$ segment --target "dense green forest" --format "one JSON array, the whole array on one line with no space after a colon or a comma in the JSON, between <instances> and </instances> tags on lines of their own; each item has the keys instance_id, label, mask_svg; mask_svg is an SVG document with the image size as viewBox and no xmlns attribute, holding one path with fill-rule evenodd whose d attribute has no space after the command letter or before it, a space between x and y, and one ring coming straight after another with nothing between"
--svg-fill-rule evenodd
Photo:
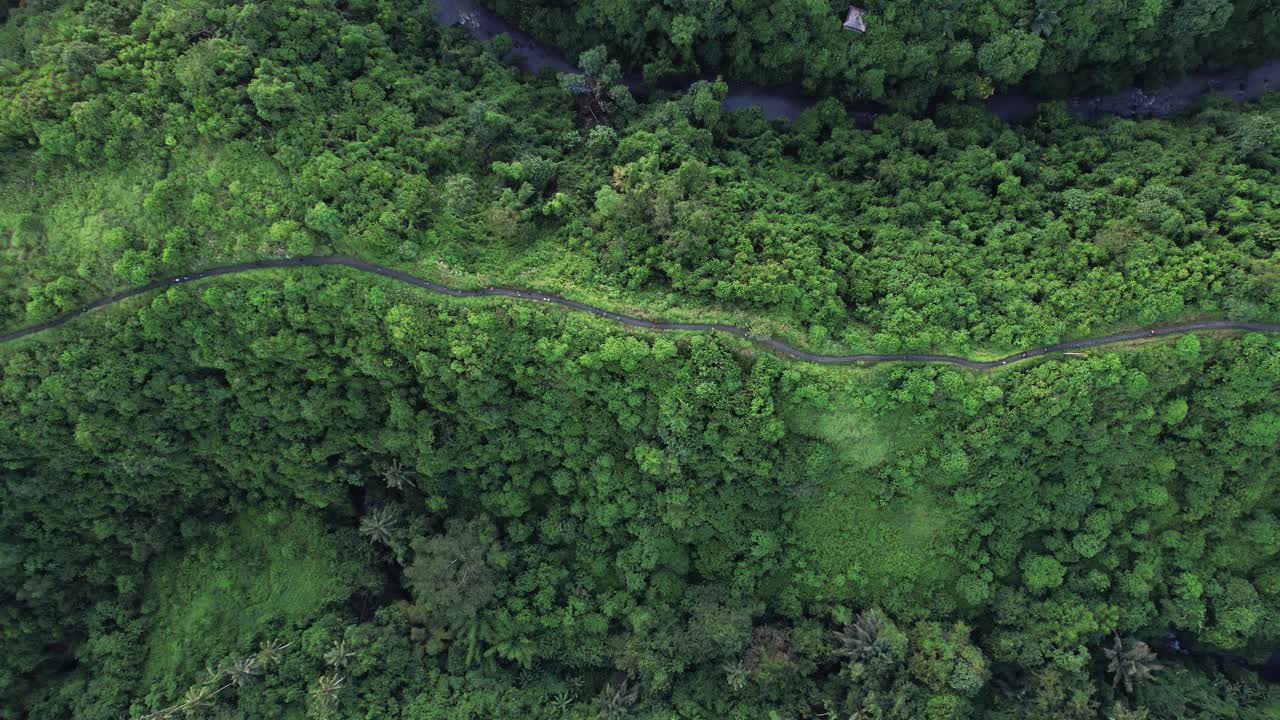
<instances>
[{"instance_id":1,"label":"dense green forest","mask_svg":"<svg viewBox=\"0 0 1280 720\"><path fill-rule=\"evenodd\" d=\"M1046 96L1114 90L1135 83L1158 84L1194 70L1217 69L1274 58L1280 51L1280 15L1269 0L1152 0L1141 2L1110 0L1001 0L993 3L961 0L860 0L852 4L864 9L865 33L848 32L842 25L851 3L845 0L665 0L661 3L638 0L482 0L523 27L569 50L582 51L603 43L649 81L709 71L766 84L797 83L807 91L849 99L885 102L901 109L918 110L934 99L982 100L999 90L1020 86Z\"/></svg>"},{"instance_id":2,"label":"dense green forest","mask_svg":"<svg viewBox=\"0 0 1280 720\"><path fill-rule=\"evenodd\" d=\"M0 348L0 718L441 718L863 720L1277 718L1280 690L1240 664L1261 662L1280 641L1280 336L1191 335L981 373L938 366L821 367L796 363L719 336L630 332L596 318L500 300L449 300L340 268L256 272L167 288ZM523 76L509 65L504 37L484 44L433 21L430 4L393 0L220 2L216 0L27 0L0 24L0 330L41 322L127 287L237 260L340 252L464 286L511 282L646 316L728 320L814 349L943 350L982 355L1124 327L1195 317L1280 320L1280 95L1239 107L1213 98L1184 118L1085 124L1051 103L1026 125L1008 126L970 105L942 106L931 119L892 114L859 131L834 96L789 126L765 121L758 111L722 112L723 82L703 82L638 103L619 84L623 63L795 78L790 43L885 42L886 22L857 38L794 22L792 39L761 39L781 56L744 66L740 26L681 21L708 55L678 54L661 38L679 4L654 4L655 20L602 25L587 12L530 17L530 29L572 18L582 55L582 76ZM1064 3L1052 34L1017 28L1025 7L958 5L953 43L978 48L948 76L882 57L898 73L885 87L907 107L982 73L982 47L1011 32L1042 38L1041 58L1018 77L1048 92L1249 60L1275 40L1266 4L1156 3L1111 7L1124 22L1076 18ZM767 16L708 6L683 16L766 23ZM904 24L893 42L942 56ZM1177 14L1199 17L1176 41L1162 35ZM902 23L936 21L901 8Z\"/></svg>"},{"instance_id":3,"label":"dense green forest","mask_svg":"<svg viewBox=\"0 0 1280 720\"><path fill-rule=\"evenodd\" d=\"M1011 128L973 108L947 108L932 121L886 116L869 132L853 129L833 100L786 129L770 125L752 112L720 113L717 84L702 84L669 100L636 107L601 84L577 101L555 83L524 80L459 31L441 32L425 8L354 4L348 9L254 5L177 10L145 4L137 18L93 1L80 11L18 12L2 29L0 147L8 147L0 189L0 254L0 327L40 320L125 285L234 258L337 251L464 283L507 282L554 289L580 299L677 315L689 308L726 314L776 333L796 333L816 348L1001 350L1201 312L1241 319L1274 318L1280 310L1277 280L1280 107L1274 96L1247 108L1213 104L1190 118L1085 126L1051 105L1034 124ZM600 79L610 70L597 56Z\"/></svg>"},{"instance_id":4,"label":"dense green forest","mask_svg":"<svg viewBox=\"0 0 1280 720\"><path fill-rule=\"evenodd\" d=\"M7 498L3 508L6 690L36 717L113 717L166 706L207 682L205 663L229 675L264 642L291 643L277 665L262 664L214 700L251 718L333 708L337 717L741 717L926 717L1093 718L1146 707L1154 717L1271 718L1280 694L1246 673L1212 677L1176 662L1130 692L1112 689L1104 653L1114 632L1129 640L1176 625L1217 649L1263 649L1280 634L1280 530L1276 498L1280 342L1262 337L1198 339L988 375L933 368L817 372L700 337L626 336L592 319L517 306L429 303L416 294L327 271L178 288L142 305L5 351L0 403ZM345 682L328 696L319 684L337 674Z\"/></svg>"}]
</instances>

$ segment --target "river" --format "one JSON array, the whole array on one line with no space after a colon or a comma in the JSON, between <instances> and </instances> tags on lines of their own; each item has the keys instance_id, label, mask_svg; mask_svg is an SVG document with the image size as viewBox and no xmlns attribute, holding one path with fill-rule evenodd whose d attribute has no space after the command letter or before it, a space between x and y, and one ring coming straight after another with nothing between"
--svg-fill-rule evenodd
<instances>
[{"instance_id":1,"label":"river","mask_svg":"<svg viewBox=\"0 0 1280 720\"><path fill-rule=\"evenodd\" d=\"M1154 91L1133 88L1104 95L1065 98L1068 109L1079 116L1090 120L1109 115L1131 118L1163 117L1187 110L1206 94L1217 93L1236 101L1254 100L1269 91L1280 89L1280 58L1249 70L1193 75ZM579 72L559 49L545 44L515 27L505 19L475 0L436 0L436 19L446 25L461 25L482 41L506 32L512 40L511 60L520 68L535 73L547 69L557 72ZM767 119L793 120L819 100L804 95L797 85L766 87L731 79L724 107L728 110L757 106ZM1016 123L1032 117L1045 99L1022 93L998 94L986 100L985 105L989 112L1007 122ZM877 116L890 110L871 102L849 104L850 117L860 126L869 126ZM644 85L638 76L627 76L626 82L636 94L644 94ZM700 78L690 77L689 82Z\"/></svg>"}]
</instances>

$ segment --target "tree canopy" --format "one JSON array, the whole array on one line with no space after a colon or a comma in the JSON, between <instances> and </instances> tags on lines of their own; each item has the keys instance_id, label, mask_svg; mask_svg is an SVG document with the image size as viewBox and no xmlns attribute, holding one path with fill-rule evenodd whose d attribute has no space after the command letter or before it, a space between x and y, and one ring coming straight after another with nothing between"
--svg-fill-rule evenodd
<instances>
[{"instance_id":1,"label":"tree canopy","mask_svg":"<svg viewBox=\"0 0 1280 720\"><path fill-rule=\"evenodd\" d=\"M1233 332L1162 338L980 372L938 365L822 366L796 362L724 334L644 331L538 303L446 297L332 265L227 275L163 287L0 347L0 720L210 717L848 720L1274 718L1280 692L1253 672L1280 640L1280 336ZM1250 60L1280 37L1263 2L869 5L867 34L841 33L836 7L817 3L499 4L504 11L581 53L580 73L523 75L509 61L509 37L482 44L407 1L34 0L6 5L0 31L0 330L41 322L123 289L235 261L340 253L465 287L517 284L645 317L729 322L818 351L947 351L981 356L1124 327L1206 316L1275 322L1280 316L1280 103L1274 95L1244 106L1212 98L1186 117L1086 123L1049 103L1028 123L1010 127L967 103L941 102L929 118L894 113L858 130L839 98L881 97L915 110L931 99L972 99L1002 84L1054 94ZM623 73L639 66L655 79L694 70L807 85L828 98L792 124L769 123L758 110L725 111L722 78L632 98Z\"/></svg>"},{"instance_id":2,"label":"tree canopy","mask_svg":"<svg viewBox=\"0 0 1280 720\"><path fill-rule=\"evenodd\" d=\"M979 3L949 0L863 2L866 33L850 33L842 28L848 2L807 2L802 0L719 2L681 0L659 3L619 0L488 0L484 3L544 39L575 53L603 43L631 69L654 81L709 71L768 85L795 84L812 93L852 100L882 101L904 110L921 110L933 99L985 99L996 91L1019 87L1049 97L1117 90L1130 85L1166 83L1194 70L1219 69L1271 59L1277 54L1280 20L1268 3L1255 0L1125 3L1102 0L1075 2L1048 0Z\"/></svg>"}]
</instances>

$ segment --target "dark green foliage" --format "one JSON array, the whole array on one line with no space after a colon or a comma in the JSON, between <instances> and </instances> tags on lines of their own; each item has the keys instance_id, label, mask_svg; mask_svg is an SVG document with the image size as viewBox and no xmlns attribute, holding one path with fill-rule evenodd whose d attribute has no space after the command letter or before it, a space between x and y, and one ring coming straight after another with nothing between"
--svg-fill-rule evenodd
<instances>
[{"instance_id":1,"label":"dark green foliage","mask_svg":"<svg viewBox=\"0 0 1280 720\"><path fill-rule=\"evenodd\" d=\"M936 0L864 3L867 33L850 33L841 27L849 2L667 2L658 4L627 0L487 0L488 4L523 28L573 53L604 43L612 53L650 80L711 70L764 84L796 83L808 90L849 99L885 100L903 109L921 110L931 98L987 98L996 87L1024 86L1049 95L1113 90L1135 82L1160 82L1200 68L1220 68L1276 56L1280 20L1271 4L1258 0L1200 0L1172 3L1063 2L1056 0L990 3Z\"/></svg>"},{"instance_id":2,"label":"dark green foliage","mask_svg":"<svg viewBox=\"0 0 1280 720\"><path fill-rule=\"evenodd\" d=\"M937 366L819 367L790 362L719 336L639 333L531 304L450 300L335 269L235 275L149 294L0 349L0 718L118 719L185 707L214 717L541 718L1173 718L1274 718L1278 691L1213 652L1257 659L1280 640L1280 342L1261 335L1191 336L978 374ZM0 326L48 319L122 287L228 260L338 251L464 284L537 286L637 312L735 320L813 346L984 352L1194 314L1275 320L1280 304L1276 98L1242 108L1213 102L1187 119L1083 125L1052 105L1018 129L963 108L942 108L932 121L890 116L859 132L830 101L783 129L750 112L722 113L720 80L634 105L612 56L658 77L695 66L775 79L805 76L814 90L918 104L939 91L971 97L1028 78L1043 90L1111 84L1261 52L1278 33L1264 3L934 5L873 8L865 37L828 29L835 6L580 5L573 32L587 71L560 84L503 66L504 41L482 47L431 22L429 4L404 2L31 2L0 25ZM566 15L543 2L530 23L544 29ZM1157 640L1175 627L1191 652L1179 656Z\"/></svg>"},{"instance_id":3,"label":"dark green foliage","mask_svg":"<svg viewBox=\"0 0 1280 720\"><path fill-rule=\"evenodd\" d=\"M1273 454L1244 452L1280 386L1275 343L1261 337L1201 341L1193 361L1182 343L981 377L938 368L887 369L858 380L797 373L769 357L739 358L714 341L622 336L592 321L524 307L432 306L392 288L304 273L278 281L246 279L172 290L109 326L81 323L74 338L7 351L0 400L7 486L21 489L0 513L11 554L27 563L5 565L4 604L24 622L8 625L9 696L58 714L108 716L147 696L147 707L171 706L202 674L203 663L244 661L264 639L300 637L301 654L286 653L280 670L251 667L215 703L262 708L287 687L310 689L316 710L476 702L479 714L553 705L598 709L592 697L629 699L652 711L696 702L719 714L782 706L954 717L1005 712L991 678L1017 667L1009 689L1051 717L1094 717L1111 683L1104 664L1091 669L1088 654L1114 632L1159 632L1173 622L1225 647L1266 642L1276 618ZM149 557L245 503L307 503L342 518L350 563L375 562L376 548L359 541L345 488L395 462L418 469L398 531L417 537L400 578L414 602L384 603L376 621L308 608L309 629L263 617L245 638L185 660L158 694L138 676L140 642L159 616L137 601ZM876 424L902 413L929 419L934 444L898 437L865 478L837 469L819 483L880 482L889 494L928 494L951 507L950 562L965 572L964 595L918 600L931 616L895 623L878 610L852 614L818 598L836 579L805 570L810 549L793 541L787 507L802 495L815 440L792 433L772 408L848 391L864 396ZM544 678L502 701L478 685L432 695L430 677L482 675L504 684L524 667ZM55 689L87 672L99 687L68 710ZM1029 589L1022 573L1051 559L1068 571ZM91 598L113 610L110 627L70 610ZM930 456L965 453L967 472L943 471ZM73 676L53 674L68 647L82 647ZM1139 701L1169 673L1133 688ZM1175 397L1188 400L1185 411L1160 413ZM901 390L919 382L935 388L921 397ZM569 681L584 674L592 685L577 690Z\"/></svg>"},{"instance_id":4,"label":"dark green foliage","mask_svg":"<svg viewBox=\"0 0 1280 720\"><path fill-rule=\"evenodd\" d=\"M635 103L623 81L621 69L616 61L608 61L605 47L596 47L579 55L578 67L582 70L581 74L561 74L559 78L560 86L579 99L585 122L590 125L603 123L633 109Z\"/></svg>"},{"instance_id":5,"label":"dark green foliage","mask_svg":"<svg viewBox=\"0 0 1280 720\"><path fill-rule=\"evenodd\" d=\"M450 521L446 534L413 541L414 561L405 571L405 579L429 623L447 630L456 630L473 620L485 605L493 600L502 576L499 570L507 562L496 545L496 527L487 521L478 519L466 522Z\"/></svg>"}]
</instances>

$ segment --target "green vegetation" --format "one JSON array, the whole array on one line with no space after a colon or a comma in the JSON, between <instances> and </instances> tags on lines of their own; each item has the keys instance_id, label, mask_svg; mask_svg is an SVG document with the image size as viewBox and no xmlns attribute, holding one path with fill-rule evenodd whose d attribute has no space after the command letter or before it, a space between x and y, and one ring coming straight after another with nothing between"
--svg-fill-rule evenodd
<instances>
[{"instance_id":1,"label":"green vegetation","mask_svg":"<svg viewBox=\"0 0 1280 720\"><path fill-rule=\"evenodd\" d=\"M648 3L635 0L485 0L518 25L576 53L602 43L650 80L709 71L766 84L800 83L805 90L855 100L885 101L905 110L920 110L932 99L983 99L998 89L1023 86L1050 96L1113 90L1138 82L1159 83L1200 68L1219 68L1274 58L1280 48L1280 20L1271 4L1262 0L1207 0L1192 2L1142 2L1031 0L992 2L882 0L852 3L866 9L867 32L855 35L841 27L850 2L749 1Z\"/></svg>"},{"instance_id":2,"label":"green vegetation","mask_svg":"<svg viewBox=\"0 0 1280 720\"><path fill-rule=\"evenodd\" d=\"M143 611L151 614L154 625L147 638L143 683L153 688L163 673L191 674L204 669L204 663L256 645L257 635L264 626L299 632L319 611L344 602L357 591L377 591L377 580L366 564L369 559L352 534L343 543L316 518L307 514L290 517L276 510L260 515L246 514L235 520L212 525L210 531L221 536L216 543L194 545L179 557L154 562L142 602Z\"/></svg>"},{"instance_id":3,"label":"green vegetation","mask_svg":"<svg viewBox=\"0 0 1280 720\"><path fill-rule=\"evenodd\" d=\"M0 719L247 718L957 720L1173 718L1262 720L1280 713L1280 690L1220 653L1258 663L1280 639L1280 338L1259 334L1190 336L977 373L944 366L829 367L795 363L719 335L642 332L536 304L446 298L330 266L259 272L175 285L0 349ZM618 87L619 65L593 50L580 77L523 77L504 63L505 41L483 45L432 22L429 5L393 0L282 2L27 1L0 25L0 328L36 323L120 288L241 259L340 252L468 286L508 281L639 314L733 322L814 348L939 349L980 354L1189 315L1276 320L1280 315L1280 98L1239 107L1212 100L1187 118L1082 124L1049 105L1027 126L1008 127L968 106L941 107L932 121L890 115L866 132L852 128L833 99L787 128L720 108L720 82L637 103ZM1103 55L1102 65L1032 63L1047 88L1092 70L1161 72L1247 57L1240 47L1267 34L1261 6L1239 4L1227 21L1202 24L1146 61ZM1093 43L1063 7L1051 42L1152 52L1172 10L1157 2L1139 36L1107 24ZM903 71L903 103L955 85ZM680 20L680 42L711 48L719 30ZM1015 11L997 8L981 35L998 43ZM620 58L655 63L666 46L646 39ZM742 71L743 64L689 54L702 67ZM583 17L581 42L609 41Z\"/></svg>"},{"instance_id":4,"label":"green vegetation","mask_svg":"<svg viewBox=\"0 0 1280 720\"><path fill-rule=\"evenodd\" d=\"M879 604L906 615L921 611L921 598L937 597L949 608L953 606L955 572L948 566L944 552L950 543L945 531L952 526L934 505L936 501L931 493L884 502L878 495L884 487L872 477L846 478L814 501L798 503L800 515L797 520L796 541L807 562L814 564L818 576L836 585L818 589L814 595L831 599L842 599L861 607Z\"/></svg>"},{"instance_id":5,"label":"green vegetation","mask_svg":"<svg viewBox=\"0 0 1280 720\"><path fill-rule=\"evenodd\" d=\"M1136 685L1132 696L1111 689L1104 653L1112 634L1157 636L1170 625L1196 632L1210 648L1264 650L1277 636L1275 448L1280 342L1257 335L1166 344L986 375L933 367L833 372L743 356L704 336L631 336L587 317L512 305L439 302L333 270L238 278L173 289L109 324L86 322L52 344L33 340L5 353L0 434L12 498L0 512L8 543L3 605L23 622L6 623L10 696L49 715L100 717L171 704L203 676L201 657L165 651L178 643L216 663L272 639L300 639L281 669L216 700L229 707L303 710L302 693L327 672L323 654L345 637L357 658L334 697L339 715L392 707L411 718L473 703L476 717L546 712L557 694L587 716L614 671L627 674L638 712L750 718L774 710L788 717L871 701L862 684L876 682L908 718L949 702L958 715L1018 716L1002 687L1053 717L1093 717L1120 702L1170 708L1192 693L1213 693L1229 709L1196 717L1246 717L1275 699L1245 673L1217 679L1181 668ZM850 614L878 606L903 634L903 645L863 670L840 662L834 633ZM854 433L827 420L848 399L883 439L874 455L848 452ZM323 532L314 520L249 509L324 506L341 529ZM405 601L366 592L378 567L409 593ZM363 495L364 550L356 548L349 489ZM147 562L175 545L195 545L178 561ZM739 669L740 692L727 691L725 665ZM183 628L218 628L210 638L186 638ZM228 538L212 545L196 539L206 531ZM70 669L60 653L80 647Z\"/></svg>"},{"instance_id":6,"label":"green vegetation","mask_svg":"<svg viewBox=\"0 0 1280 720\"><path fill-rule=\"evenodd\" d=\"M607 306L705 318L711 305L743 324L796 338L817 349L1000 351L1204 312L1241 319L1274 318L1280 310L1276 205L1280 112L1274 97L1246 108L1217 104L1182 120L1083 125L1053 106L1027 127L1011 128L970 108L945 108L934 121L887 116L870 132L852 129L834 100L783 130L748 112L722 115L715 100L724 87L702 83L681 96L636 108L610 101L611 115L551 82L525 81L456 30L441 32L424 7L310 8L301 13L266 5L212 5L203 10L108 14L96 2L79 11L17 12L0 31L13 56L1 78L0 147L10 147L0 185L0 325L16 326L48 317L118 287L235 258L341 252L467 283L510 282L553 289ZM93 36L100 61L81 78L52 51ZM290 88L288 112L264 99L264 86ZM598 56L590 64L603 77L611 72Z\"/></svg>"}]
</instances>

